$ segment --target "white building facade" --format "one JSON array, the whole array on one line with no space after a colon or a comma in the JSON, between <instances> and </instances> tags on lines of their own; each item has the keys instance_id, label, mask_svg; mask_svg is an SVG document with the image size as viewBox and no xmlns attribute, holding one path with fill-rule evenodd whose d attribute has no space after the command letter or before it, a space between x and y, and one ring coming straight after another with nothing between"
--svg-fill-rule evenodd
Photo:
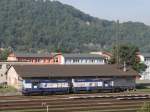
<instances>
[{"instance_id":1,"label":"white building facade","mask_svg":"<svg viewBox=\"0 0 150 112\"><path fill-rule=\"evenodd\" d=\"M6 73L8 69L6 64L1 64L0 67L0 85L3 84L5 84L7 82L6 77L7 79L6 74Z\"/></svg>"},{"instance_id":2,"label":"white building facade","mask_svg":"<svg viewBox=\"0 0 150 112\"><path fill-rule=\"evenodd\" d=\"M101 64L99 65L105 64L105 58L97 54L63 54L62 57L63 55L63 59L62 63L65 64L81 64L79 65L84 64L82 65L87 64Z\"/></svg>"},{"instance_id":3,"label":"white building facade","mask_svg":"<svg viewBox=\"0 0 150 112\"><path fill-rule=\"evenodd\" d=\"M146 70L142 73L141 78L141 80L150 80L150 53L147 53L140 55L140 58L141 62L145 63L147 66Z\"/></svg>"}]
</instances>

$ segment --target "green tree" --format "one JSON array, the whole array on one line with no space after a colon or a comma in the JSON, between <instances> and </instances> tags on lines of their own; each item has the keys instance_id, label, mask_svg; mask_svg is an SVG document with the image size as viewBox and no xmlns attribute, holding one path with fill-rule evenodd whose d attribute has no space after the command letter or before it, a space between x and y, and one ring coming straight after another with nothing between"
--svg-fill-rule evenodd
<instances>
[{"instance_id":1,"label":"green tree","mask_svg":"<svg viewBox=\"0 0 150 112\"><path fill-rule=\"evenodd\" d=\"M130 66L135 70L140 73L144 71L146 69L146 65L143 63L141 63L137 56L137 52L139 52L139 48L138 47L131 44L120 44L122 45L115 46L113 49L113 59L112 57L111 63L116 63L122 65L126 64L126 66Z\"/></svg>"},{"instance_id":2,"label":"green tree","mask_svg":"<svg viewBox=\"0 0 150 112\"><path fill-rule=\"evenodd\" d=\"M7 49L5 49L1 51L0 54L0 60L2 61L6 61L9 54L9 50Z\"/></svg>"}]
</instances>

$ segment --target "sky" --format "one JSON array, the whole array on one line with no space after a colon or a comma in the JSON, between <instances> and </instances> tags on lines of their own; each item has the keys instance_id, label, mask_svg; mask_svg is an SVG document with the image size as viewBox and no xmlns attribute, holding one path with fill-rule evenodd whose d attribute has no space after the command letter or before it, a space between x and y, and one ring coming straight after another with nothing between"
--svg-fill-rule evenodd
<instances>
[{"instance_id":1,"label":"sky","mask_svg":"<svg viewBox=\"0 0 150 112\"><path fill-rule=\"evenodd\" d=\"M115 20L115 21L118 20L121 22L131 21L138 22L142 22L148 25L150 25L150 0L56 0L61 2L65 4L67 4L73 6L78 9L86 13L91 15L92 16L100 18L100 19Z\"/></svg>"}]
</instances>

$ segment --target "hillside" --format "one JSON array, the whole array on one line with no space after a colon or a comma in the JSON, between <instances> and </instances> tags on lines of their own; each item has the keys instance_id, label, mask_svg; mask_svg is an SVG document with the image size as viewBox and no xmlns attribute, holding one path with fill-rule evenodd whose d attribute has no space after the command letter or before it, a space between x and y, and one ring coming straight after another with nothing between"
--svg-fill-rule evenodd
<instances>
[{"instance_id":1,"label":"hillside","mask_svg":"<svg viewBox=\"0 0 150 112\"><path fill-rule=\"evenodd\" d=\"M56 1L50 2L52 1L46 0L45 2L42 0L0 0L0 47L11 47L14 51L35 52L39 51L43 52L56 51L59 49L64 52L84 52L100 50L105 49L110 49L115 42L116 29L115 27L116 25L114 21L110 21L104 20L99 19L86 14L76 9L71 6L66 5ZM143 24L144 23L132 22L128 22L120 24L119 39L120 42L126 43L130 42L140 47L141 50L146 51L150 51L150 27Z\"/></svg>"}]
</instances>

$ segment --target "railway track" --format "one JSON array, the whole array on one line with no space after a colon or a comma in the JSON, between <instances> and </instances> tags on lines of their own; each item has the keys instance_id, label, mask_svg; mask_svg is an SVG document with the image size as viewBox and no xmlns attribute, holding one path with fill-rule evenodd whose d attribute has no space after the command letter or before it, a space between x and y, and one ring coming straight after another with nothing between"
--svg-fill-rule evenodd
<instances>
[{"instance_id":1,"label":"railway track","mask_svg":"<svg viewBox=\"0 0 150 112\"><path fill-rule=\"evenodd\" d=\"M0 99L5 99L3 100L7 99L5 100L10 99L8 100L15 99L25 99L23 98L27 99L25 98L35 99L40 98L38 99L49 98L58 98L71 97L78 96L76 97L85 96L83 97L88 96L109 96L107 97L115 96L113 97L118 96L116 97L121 96L134 96L138 95L136 96L143 95L150 95L150 94L145 93L141 92L132 93L124 92L122 93L92 93L86 94L88 93L84 94L72 94L58 95L54 95L40 96L26 96L18 95L14 96L16 95L10 96L0 96Z\"/></svg>"},{"instance_id":2,"label":"railway track","mask_svg":"<svg viewBox=\"0 0 150 112\"><path fill-rule=\"evenodd\" d=\"M99 112L136 112L136 110L140 108L144 102L150 102L150 95L148 94L107 94L103 95L99 94L75 94L73 95L62 95L42 96L12 96L4 97L1 99L0 100L0 112L46 112L46 106L49 106L49 112L84 112L88 111L88 112L92 111Z\"/></svg>"}]
</instances>

